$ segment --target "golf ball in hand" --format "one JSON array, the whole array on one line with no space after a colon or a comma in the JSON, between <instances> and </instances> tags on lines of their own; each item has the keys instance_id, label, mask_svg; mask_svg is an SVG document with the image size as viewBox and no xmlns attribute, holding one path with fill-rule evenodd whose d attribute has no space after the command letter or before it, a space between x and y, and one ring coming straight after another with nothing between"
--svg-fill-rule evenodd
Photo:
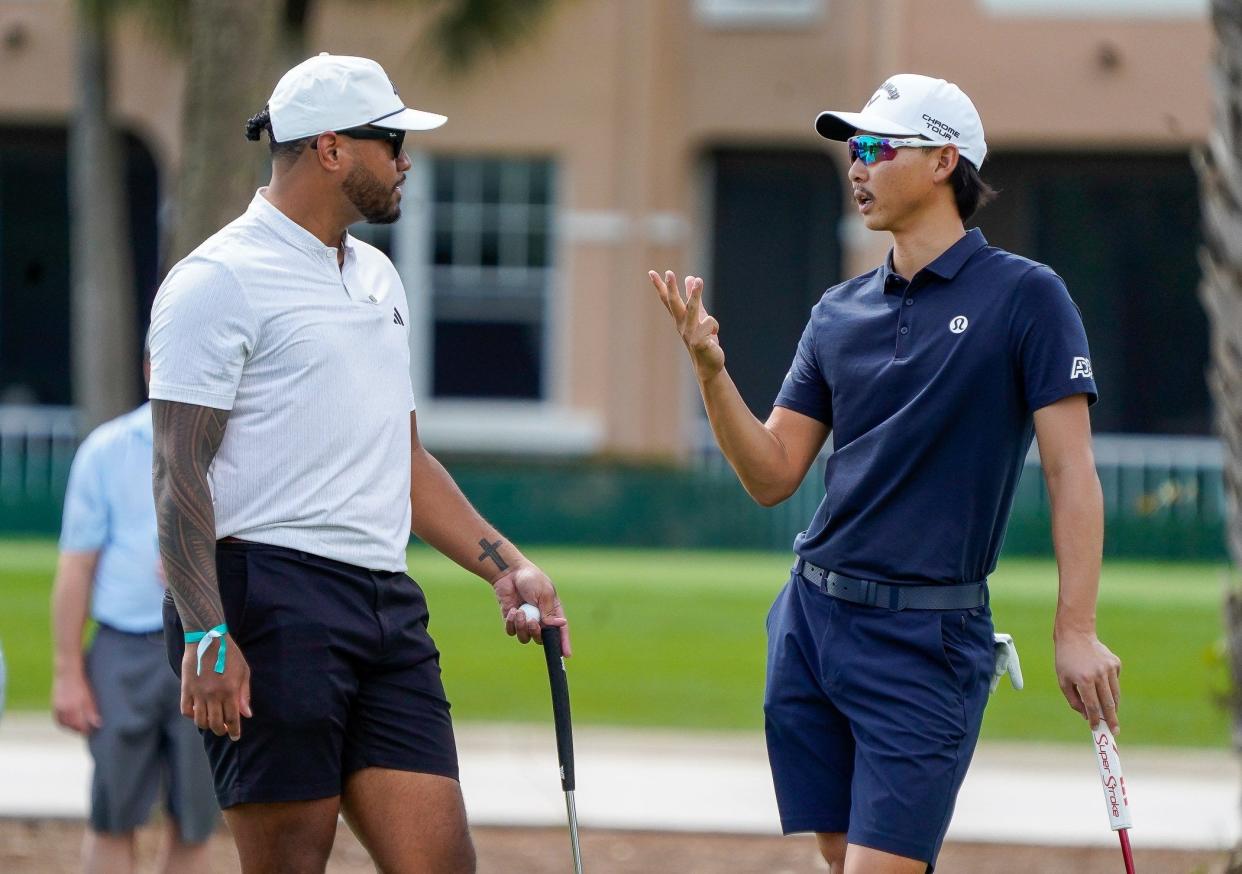
<instances>
[{"instance_id":1,"label":"golf ball in hand","mask_svg":"<svg viewBox=\"0 0 1242 874\"><path fill-rule=\"evenodd\" d=\"M539 610L534 604L526 603L521 605L520 609L527 619L531 621L538 621L542 618Z\"/></svg>"}]
</instances>

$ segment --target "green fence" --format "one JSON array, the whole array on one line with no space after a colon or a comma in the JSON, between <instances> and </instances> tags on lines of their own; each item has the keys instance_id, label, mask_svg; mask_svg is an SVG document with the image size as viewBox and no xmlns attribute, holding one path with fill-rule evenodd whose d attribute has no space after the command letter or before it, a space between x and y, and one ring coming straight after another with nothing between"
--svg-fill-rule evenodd
<instances>
[{"instance_id":1,"label":"green fence","mask_svg":"<svg viewBox=\"0 0 1242 874\"><path fill-rule=\"evenodd\" d=\"M789 549L794 534L806 526L822 494L822 458L797 493L777 508L763 509L748 498L723 460L711 449L685 465L630 464L616 461L448 460L447 465L475 506L518 543L721 548ZM1218 560L1224 558L1225 505L1220 444L1212 439L1099 436L1095 448L1106 508L1106 553L1112 556ZM0 407L0 534L54 534L58 529L61 503L78 432L72 409L31 407ZM1009 554L1047 555L1051 552L1048 499L1035 455L1031 454L1020 482L1005 547Z\"/></svg>"},{"instance_id":2,"label":"green fence","mask_svg":"<svg viewBox=\"0 0 1242 874\"><path fill-rule=\"evenodd\" d=\"M822 496L823 458L818 461L797 493L777 508L762 508L749 499L724 461L714 452L704 452L690 467L627 466L619 463L458 463L448 465L472 501L516 542L732 548L789 549L794 535L806 526ZM1219 560L1225 558L1224 535L1225 516L1220 444L1209 439L1102 436L1096 439L1097 465L1105 498L1106 552L1109 556ZM1019 484L1005 546L1007 554L1051 555L1049 502L1036 455L1031 453Z\"/></svg>"},{"instance_id":3,"label":"green fence","mask_svg":"<svg viewBox=\"0 0 1242 874\"><path fill-rule=\"evenodd\" d=\"M55 533L59 530L61 507L70 465L78 440L77 416L71 408L0 405L0 533Z\"/></svg>"}]
</instances>

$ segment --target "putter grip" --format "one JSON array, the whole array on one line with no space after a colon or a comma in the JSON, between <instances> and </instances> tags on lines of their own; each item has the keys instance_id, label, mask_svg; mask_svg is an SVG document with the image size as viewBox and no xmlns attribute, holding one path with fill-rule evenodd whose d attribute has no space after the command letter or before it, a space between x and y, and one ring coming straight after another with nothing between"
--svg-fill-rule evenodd
<instances>
[{"instance_id":1,"label":"putter grip","mask_svg":"<svg viewBox=\"0 0 1242 874\"><path fill-rule=\"evenodd\" d=\"M575 790L574 758L569 693L566 673L561 654L561 628L552 626L543 626L541 630L543 649L547 666L553 707L557 750L563 791Z\"/></svg>"}]
</instances>

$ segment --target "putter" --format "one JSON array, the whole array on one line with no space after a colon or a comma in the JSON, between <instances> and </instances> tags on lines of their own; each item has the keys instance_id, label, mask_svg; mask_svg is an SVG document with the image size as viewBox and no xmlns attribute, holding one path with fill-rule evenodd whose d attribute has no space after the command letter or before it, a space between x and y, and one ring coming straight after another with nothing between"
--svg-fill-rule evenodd
<instances>
[{"instance_id":1,"label":"putter","mask_svg":"<svg viewBox=\"0 0 1242 874\"><path fill-rule=\"evenodd\" d=\"M566 671L561 653L561 627L542 625L541 631L544 654L548 672L554 716L556 742L562 787L565 795L573 861L575 874L582 874L583 870L581 860L576 809L574 797L575 786L574 759L569 694ZM539 618L538 610L532 605L522 605L522 611L532 618Z\"/></svg>"},{"instance_id":2,"label":"putter","mask_svg":"<svg viewBox=\"0 0 1242 874\"><path fill-rule=\"evenodd\" d=\"M1111 732L1104 721L1100 721L1092 731L1097 763L1111 828L1119 834L1126 874L1135 874L1135 870L1128 832L1132 825L1127 792L1120 759L1116 744Z\"/></svg>"}]
</instances>

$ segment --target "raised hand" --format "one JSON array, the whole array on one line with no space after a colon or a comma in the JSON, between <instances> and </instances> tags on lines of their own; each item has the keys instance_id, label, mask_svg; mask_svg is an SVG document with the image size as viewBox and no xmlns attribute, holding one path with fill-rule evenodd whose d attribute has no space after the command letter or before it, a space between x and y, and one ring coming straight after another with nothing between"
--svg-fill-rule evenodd
<instances>
[{"instance_id":1,"label":"raised hand","mask_svg":"<svg viewBox=\"0 0 1242 874\"><path fill-rule=\"evenodd\" d=\"M649 271L649 277L662 302L672 317L680 336L688 351L700 382L705 382L724 369L725 355L719 341L719 323L707 313L702 303L703 281L701 277L687 276L685 282L686 292L684 298L675 273L667 270L662 279L656 271Z\"/></svg>"}]
</instances>

